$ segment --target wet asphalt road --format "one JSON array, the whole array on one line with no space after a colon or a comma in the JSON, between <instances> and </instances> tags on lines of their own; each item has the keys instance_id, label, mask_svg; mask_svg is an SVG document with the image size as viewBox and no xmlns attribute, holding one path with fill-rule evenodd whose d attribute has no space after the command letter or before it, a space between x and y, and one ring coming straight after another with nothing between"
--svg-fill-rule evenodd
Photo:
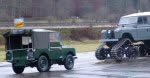
<instances>
[{"instance_id":1,"label":"wet asphalt road","mask_svg":"<svg viewBox=\"0 0 150 78\"><path fill-rule=\"evenodd\" d=\"M69 71L64 68L63 66L53 65L51 69L50 68L50 72L40 73L35 69L37 68L26 68L23 74L18 75L13 72L11 67L9 66L4 67L0 67L0 78L150 78L150 57L139 58L136 60L126 61L120 64L113 62L112 61L112 60L103 61L99 61L95 58L94 53L81 53L77 55L78 57L79 58L75 61L75 65L74 69Z\"/></svg>"}]
</instances>

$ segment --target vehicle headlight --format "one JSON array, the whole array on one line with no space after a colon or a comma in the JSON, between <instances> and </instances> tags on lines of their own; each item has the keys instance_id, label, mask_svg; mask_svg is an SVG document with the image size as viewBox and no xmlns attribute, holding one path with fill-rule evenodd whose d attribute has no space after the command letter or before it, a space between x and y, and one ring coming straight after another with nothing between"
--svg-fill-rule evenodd
<instances>
[{"instance_id":1,"label":"vehicle headlight","mask_svg":"<svg viewBox=\"0 0 150 78\"><path fill-rule=\"evenodd\" d=\"M107 38L110 39L112 35L112 30L108 30L107 33Z\"/></svg>"},{"instance_id":2,"label":"vehicle headlight","mask_svg":"<svg viewBox=\"0 0 150 78\"><path fill-rule=\"evenodd\" d=\"M111 34L111 30L108 30L108 34Z\"/></svg>"}]
</instances>

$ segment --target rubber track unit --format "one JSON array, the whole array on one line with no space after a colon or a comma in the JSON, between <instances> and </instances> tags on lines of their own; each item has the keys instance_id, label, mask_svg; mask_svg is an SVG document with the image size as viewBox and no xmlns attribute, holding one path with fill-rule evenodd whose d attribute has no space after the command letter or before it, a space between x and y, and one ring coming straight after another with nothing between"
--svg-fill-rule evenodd
<instances>
[{"instance_id":1,"label":"rubber track unit","mask_svg":"<svg viewBox=\"0 0 150 78\"><path fill-rule=\"evenodd\" d=\"M118 57L117 53L118 49L123 48L124 50L124 46L127 45L132 44L132 42L128 39L124 39L119 41L118 42L115 46L112 47L111 52L111 57L117 61L121 61L123 59L119 57Z\"/></svg>"},{"instance_id":2,"label":"rubber track unit","mask_svg":"<svg viewBox=\"0 0 150 78\"><path fill-rule=\"evenodd\" d=\"M95 53L95 55L98 60L102 60L100 53L101 48L98 48Z\"/></svg>"},{"instance_id":3,"label":"rubber track unit","mask_svg":"<svg viewBox=\"0 0 150 78\"><path fill-rule=\"evenodd\" d=\"M102 47L106 44L104 43L103 42L101 46L99 46L99 49L98 47L95 53L95 55L98 60L103 60L107 58L105 56L106 54L105 55L106 51L104 47ZM101 52L102 52L102 53L101 54Z\"/></svg>"}]
</instances>

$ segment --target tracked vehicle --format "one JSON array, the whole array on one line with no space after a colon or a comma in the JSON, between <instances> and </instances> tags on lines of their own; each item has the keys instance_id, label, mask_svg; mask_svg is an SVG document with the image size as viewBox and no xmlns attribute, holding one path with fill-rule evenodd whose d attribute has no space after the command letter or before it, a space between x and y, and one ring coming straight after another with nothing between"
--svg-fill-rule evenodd
<instances>
[{"instance_id":1,"label":"tracked vehicle","mask_svg":"<svg viewBox=\"0 0 150 78\"><path fill-rule=\"evenodd\" d=\"M118 62L120 62L124 59L131 59L135 58L139 56L145 56L150 54L149 52L150 50L150 12L143 12L141 13L136 13L124 16L122 16L119 22L118 27L112 30L102 30L101 34L101 38L100 43L101 44L97 49L95 53L96 58L99 60L103 60L108 59L108 58L113 59Z\"/></svg>"}]
</instances>

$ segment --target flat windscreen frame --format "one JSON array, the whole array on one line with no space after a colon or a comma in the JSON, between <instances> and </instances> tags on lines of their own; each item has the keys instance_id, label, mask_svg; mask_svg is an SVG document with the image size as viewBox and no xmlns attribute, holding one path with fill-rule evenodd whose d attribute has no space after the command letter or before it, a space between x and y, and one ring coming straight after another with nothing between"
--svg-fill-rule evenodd
<instances>
[{"instance_id":1,"label":"flat windscreen frame","mask_svg":"<svg viewBox=\"0 0 150 78\"><path fill-rule=\"evenodd\" d=\"M50 32L49 35L49 42L60 42L61 38L60 40L60 36L59 32Z\"/></svg>"}]
</instances>

